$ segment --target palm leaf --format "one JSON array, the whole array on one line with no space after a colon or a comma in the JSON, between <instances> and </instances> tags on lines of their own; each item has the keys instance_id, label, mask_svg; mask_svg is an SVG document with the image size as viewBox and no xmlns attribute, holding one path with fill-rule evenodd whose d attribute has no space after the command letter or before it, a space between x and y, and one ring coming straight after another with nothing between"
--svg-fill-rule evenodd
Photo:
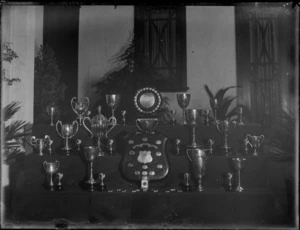
<instances>
[{"instance_id":1,"label":"palm leaf","mask_svg":"<svg viewBox=\"0 0 300 230\"><path fill-rule=\"evenodd\" d=\"M217 91L215 98L216 98L220 101L222 101L225 94L228 90L232 88L236 88L240 86L230 86L225 88L224 88Z\"/></svg>"},{"instance_id":2,"label":"palm leaf","mask_svg":"<svg viewBox=\"0 0 300 230\"><path fill-rule=\"evenodd\" d=\"M237 98L236 97L230 98L232 97L228 97L224 99L223 99L222 103L218 109L218 117L221 119L226 119L227 117L226 115L229 108L233 100Z\"/></svg>"},{"instance_id":3,"label":"palm leaf","mask_svg":"<svg viewBox=\"0 0 300 230\"><path fill-rule=\"evenodd\" d=\"M13 117L15 114L15 113L19 111L21 107L19 102L14 101L12 102L3 108L3 112L4 120L6 121Z\"/></svg>"},{"instance_id":4,"label":"palm leaf","mask_svg":"<svg viewBox=\"0 0 300 230\"><path fill-rule=\"evenodd\" d=\"M213 94L207 85L204 85L204 87L207 93L211 100L212 98L213 100L214 96Z\"/></svg>"},{"instance_id":5,"label":"palm leaf","mask_svg":"<svg viewBox=\"0 0 300 230\"><path fill-rule=\"evenodd\" d=\"M5 128L5 138L6 142L8 140L19 138L24 136L24 133L20 133L20 131L23 131L24 127L30 123L23 121L16 120L18 121L13 121L11 124L6 127Z\"/></svg>"}]
</instances>

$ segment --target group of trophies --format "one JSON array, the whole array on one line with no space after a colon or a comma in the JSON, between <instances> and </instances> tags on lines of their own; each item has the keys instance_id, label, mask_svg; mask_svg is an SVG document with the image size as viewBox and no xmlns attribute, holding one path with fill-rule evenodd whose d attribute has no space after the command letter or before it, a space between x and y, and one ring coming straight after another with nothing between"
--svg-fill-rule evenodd
<instances>
[{"instance_id":1,"label":"group of trophies","mask_svg":"<svg viewBox=\"0 0 300 230\"><path fill-rule=\"evenodd\" d=\"M71 123L62 124L61 120L56 122L56 131L65 141L64 149L68 155L71 149L69 145L69 141L77 132L80 124L91 134L91 137L97 137L97 145L84 147L85 158L89 164L89 177L85 182L93 187L97 182L93 176L93 162L97 156L103 156L104 152L101 148L101 141L117 124L117 120L113 113L118 106L120 101L120 95L116 94L105 95L107 104L112 110L112 115L108 120L101 112L101 106L98 107L98 114L91 119L89 116L90 112L88 110L90 102L88 98L79 99L75 103L76 97L72 97L71 104L72 108L77 115L77 119L79 120L79 124L76 120ZM196 142L196 129L202 125L210 125L209 110L195 109L186 109L189 104L191 95L187 93L178 93L177 100L179 105L183 111L183 124L190 128L192 138L191 142L186 148L186 153L193 166L193 173L198 185L196 190L203 191L201 180L205 174L205 169L208 156L212 154L212 146L214 142L211 138L209 142L211 148L205 149ZM228 134L238 125L243 125L242 116L242 108L239 109L239 121L217 120L218 99L211 99L211 103L213 107L214 118L212 123L224 137L224 143L221 147L227 156L231 156L230 147L227 142ZM236 191L240 192L244 190L240 184L240 171L246 158L242 157L230 157L231 160L237 173L238 179L238 183L236 187L232 189L232 181L233 173L226 173L226 180L230 191ZM243 141L245 146L245 152L248 152L248 145L253 147L253 156L257 156L259 151L257 151L264 139L263 135L257 136L248 134ZM42 150L45 146L49 146L49 152L51 152L51 145L53 142L47 134L44 138L39 138L31 137L31 144L38 149L42 156ZM59 162L47 162L45 161L43 165L50 177L49 190L54 191L54 185L52 179L52 175L58 171ZM50 126L54 126L53 120L53 116L55 112L55 107L49 107L48 111L51 118ZM103 181L105 174L102 173L99 178L103 191L105 187ZM186 183L186 188L189 188L189 175L187 172L184 176ZM127 120L125 119L126 111L121 111L123 118L123 126ZM176 138L177 152L179 152L179 144L180 140ZM58 174L58 185L61 185L60 181L63 175ZM170 123L177 123L173 116ZM171 115L175 115L176 111L171 110ZM90 124L90 130L86 124L87 120ZM146 127L150 130L156 127ZM59 124L61 126L60 133L58 128ZM152 123L147 121L147 126ZM205 153L209 150L209 154Z\"/></svg>"}]
</instances>

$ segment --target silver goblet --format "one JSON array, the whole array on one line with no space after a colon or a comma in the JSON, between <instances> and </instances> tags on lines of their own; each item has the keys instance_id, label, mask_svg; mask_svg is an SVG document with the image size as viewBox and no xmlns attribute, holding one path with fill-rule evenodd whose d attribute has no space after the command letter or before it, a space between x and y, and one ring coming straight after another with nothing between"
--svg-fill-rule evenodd
<instances>
[{"instance_id":1,"label":"silver goblet","mask_svg":"<svg viewBox=\"0 0 300 230\"><path fill-rule=\"evenodd\" d=\"M247 134L246 138L248 141L250 146L254 149L253 156L258 156L259 152L256 150L260 147L264 140L264 135L257 136L253 135Z\"/></svg>"},{"instance_id":2,"label":"silver goblet","mask_svg":"<svg viewBox=\"0 0 300 230\"><path fill-rule=\"evenodd\" d=\"M190 148L197 148L201 146L196 143L196 129L200 126L202 122L201 120L202 114L202 110L200 109L189 109L185 110L186 114L187 126L191 129L191 133L192 139L191 144L187 147Z\"/></svg>"},{"instance_id":3,"label":"silver goblet","mask_svg":"<svg viewBox=\"0 0 300 230\"><path fill-rule=\"evenodd\" d=\"M110 107L112 111L112 117L114 117L116 122L117 122L117 119L115 117L114 112L118 107L120 103L121 97L121 95L117 94L107 94L106 97L106 102L109 108Z\"/></svg>"},{"instance_id":4,"label":"silver goblet","mask_svg":"<svg viewBox=\"0 0 300 230\"><path fill-rule=\"evenodd\" d=\"M91 185L91 189L93 192L93 184L97 183L93 176L93 163L95 160L98 154L98 150L97 146L87 146L89 147L84 147L85 158L89 165L89 178L85 182Z\"/></svg>"},{"instance_id":5,"label":"silver goblet","mask_svg":"<svg viewBox=\"0 0 300 230\"><path fill-rule=\"evenodd\" d=\"M231 121L231 122L226 119L227 120L221 120L223 121L217 120L216 122L216 126L219 132L224 135L224 145L220 147L224 150L227 155L229 155L229 151L231 148L228 144L227 138L228 140L228 135L236 126L236 121Z\"/></svg>"},{"instance_id":6,"label":"silver goblet","mask_svg":"<svg viewBox=\"0 0 300 230\"><path fill-rule=\"evenodd\" d=\"M158 123L158 119L156 118L139 118L137 119L136 120L136 126L141 132L153 134L156 127Z\"/></svg>"},{"instance_id":7,"label":"silver goblet","mask_svg":"<svg viewBox=\"0 0 300 230\"><path fill-rule=\"evenodd\" d=\"M177 99L178 105L179 105L181 109L182 107L183 115L183 125L186 125L187 123L185 116L185 110L188 105L189 105L190 101L190 99L191 95L187 93L179 93L181 94L177 94Z\"/></svg>"},{"instance_id":8,"label":"silver goblet","mask_svg":"<svg viewBox=\"0 0 300 230\"><path fill-rule=\"evenodd\" d=\"M233 190L239 192L245 191L244 190L244 189L241 185L241 179L240 172L244 165L244 160L245 162L246 158L235 157L231 159L235 170L237 171L238 175L238 182L237 187Z\"/></svg>"},{"instance_id":9,"label":"silver goblet","mask_svg":"<svg viewBox=\"0 0 300 230\"><path fill-rule=\"evenodd\" d=\"M71 150L70 146L69 145L69 139L73 137L78 131L78 122L74 120L72 124L67 123L63 125L61 121L58 121L56 124L56 130L60 137L61 136L64 140L65 138L65 147L62 148L62 150L66 150L67 155L69 155L69 150ZM61 127L61 134L58 130L58 127L59 123ZM74 126L76 123L76 130L75 132Z\"/></svg>"},{"instance_id":10,"label":"silver goblet","mask_svg":"<svg viewBox=\"0 0 300 230\"><path fill-rule=\"evenodd\" d=\"M77 97L73 97L71 100L71 106L73 110L77 115L77 119L79 119L79 125L82 125L82 120L84 117L86 112L87 112L90 102L88 97L82 98L78 98L77 102L75 102L76 98Z\"/></svg>"},{"instance_id":11,"label":"silver goblet","mask_svg":"<svg viewBox=\"0 0 300 230\"><path fill-rule=\"evenodd\" d=\"M47 112L50 117L51 122L50 120L50 126L54 126L53 118L55 113L56 113L57 108L54 106L47 106Z\"/></svg>"},{"instance_id":12,"label":"silver goblet","mask_svg":"<svg viewBox=\"0 0 300 230\"><path fill-rule=\"evenodd\" d=\"M50 191L53 191L54 189L54 185L52 177L53 174L56 173L59 167L59 161L51 162L44 161L43 164L43 166L47 174L50 175L50 179L49 186Z\"/></svg>"},{"instance_id":13,"label":"silver goblet","mask_svg":"<svg viewBox=\"0 0 300 230\"><path fill-rule=\"evenodd\" d=\"M43 138L37 138L34 136L33 135L30 139L30 144L37 150L39 155L42 156L44 155L43 151L47 146L49 147L50 145L50 149L49 149L51 152L51 147L52 141L48 135L44 135L46 136Z\"/></svg>"},{"instance_id":14,"label":"silver goblet","mask_svg":"<svg viewBox=\"0 0 300 230\"><path fill-rule=\"evenodd\" d=\"M211 98L210 100L210 104L213 110L214 116L214 123L216 123L217 119L217 111L219 104L219 102L217 98Z\"/></svg>"}]
</instances>

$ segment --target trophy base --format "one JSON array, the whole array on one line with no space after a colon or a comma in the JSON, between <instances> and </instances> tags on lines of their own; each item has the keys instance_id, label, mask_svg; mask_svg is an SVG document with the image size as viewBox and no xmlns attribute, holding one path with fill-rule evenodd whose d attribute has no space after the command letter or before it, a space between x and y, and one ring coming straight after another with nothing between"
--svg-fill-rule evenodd
<instances>
[{"instance_id":1,"label":"trophy base","mask_svg":"<svg viewBox=\"0 0 300 230\"><path fill-rule=\"evenodd\" d=\"M236 188L233 190L236 192L243 192L245 189L240 186Z\"/></svg>"},{"instance_id":2,"label":"trophy base","mask_svg":"<svg viewBox=\"0 0 300 230\"><path fill-rule=\"evenodd\" d=\"M107 191L106 186L107 185L99 185L99 191Z\"/></svg>"}]
</instances>

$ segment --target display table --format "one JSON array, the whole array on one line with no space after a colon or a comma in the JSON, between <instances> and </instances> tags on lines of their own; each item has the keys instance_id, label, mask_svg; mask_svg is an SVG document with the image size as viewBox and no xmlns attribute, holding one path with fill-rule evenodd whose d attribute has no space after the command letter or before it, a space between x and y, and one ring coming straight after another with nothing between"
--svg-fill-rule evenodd
<instances>
[{"instance_id":1,"label":"display table","mask_svg":"<svg viewBox=\"0 0 300 230\"><path fill-rule=\"evenodd\" d=\"M83 157L83 151L74 149L70 156L63 156L57 150L53 156L39 156L34 153L29 153L10 167L10 185L7 189L10 197L9 203L10 217L12 221L26 222L31 221L42 222L53 221L53 223L58 219L65 219L71 223L80 224L97 224L101 226L119 224L167 224L183 226L187 224L203 225L236 226L271 226L276 224L275 203L274 196L268 187L268 159L263 153L257 157L246 156L245 166L241 172L241 182L246 191L240 193L225 191L223 174L227 172L235 172L231 166L229 157L214 152L208 159L205 176L203 182L205 192L186 192L182 191L183 172L191 172L191 164L183 152L177 157L170 141L166 153L169 163L169 173L165 178L159 181L150 181L148 192L137 191L140 186L139 181L127 181L121 174L119 169L122 156L122 150L118 149L115 155L98 157L94 164L95 178L100 171L106 174L105 180L107 191L85 191L80 187L87 174L87 164ZM45 189L46 174L42 165L44 161L56 161L60 161L59 172L64 174L62 181L65 190L60 192L56 191L50 192ZM186 144L189 139L189 130L185 127L177 125L175 126L161 126L157 128L171 139L180 137ZM233 134L229 142L235 149L239 148L239 139L248 133L259 135L263 133L258 125L251 128L242 127ZM33 130L33 135L40 136L47 134L51 136L58 150L61 146L61 139L53 128L49 126L35 126ZM210 137L216 140L216 144L223 143L219 133L211 127L205 127L199 135L199 140ZM116 140L126 133L135 131L135 126L119 126L109 135ZM83 144L93 143L82 128L76 137L84 139ZM195 187L194 181L192 181L193 190Z\"/></svg>"}]
</instances>

